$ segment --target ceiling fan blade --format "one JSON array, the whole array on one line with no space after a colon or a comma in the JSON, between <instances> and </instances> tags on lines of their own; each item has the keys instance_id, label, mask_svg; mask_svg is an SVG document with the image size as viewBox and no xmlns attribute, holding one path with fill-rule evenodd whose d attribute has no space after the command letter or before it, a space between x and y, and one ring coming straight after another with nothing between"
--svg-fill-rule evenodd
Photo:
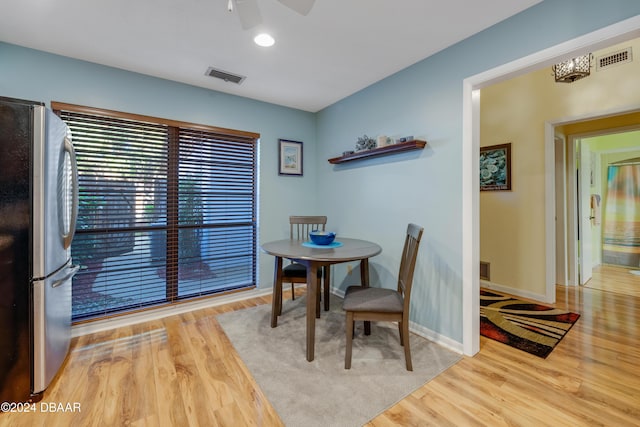
<instances>
[{"instance_id":1,"label":"ceiling fan blade","mask_svg":"<svg viewBox=\"0 0 640 427\"><path fill-rule=\"evenodd\" d=\"M262 20L259 8L258 7L257 0L235 0L236 10L240 20L242 28L246 30L254 27L262 23Z\"/></svg>"},{"instance_id":2,"label":"ceiling fan blade","mask_svg":"<svg viewBox=\"0 0 640 427\"><path fill-rule=\"evenodd\" d=\"M313 7L315 0L277 0L281 3L291 9L302 15L307 15Z\"/></svg>"}]
</instances>

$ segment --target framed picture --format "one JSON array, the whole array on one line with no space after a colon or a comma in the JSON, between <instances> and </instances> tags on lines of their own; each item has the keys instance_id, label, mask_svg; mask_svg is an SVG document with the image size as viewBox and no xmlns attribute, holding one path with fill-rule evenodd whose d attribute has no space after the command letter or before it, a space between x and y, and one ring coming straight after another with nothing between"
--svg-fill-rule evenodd
<instances>
[{"instance_id":1,"label":"framed picture","mask_svg":"<svg viewBox=\"0 0 640 427\"><path fill-rule=\"evenodd\" d=\"M499 145L480 147L480 191L496 191L511 190L511 143Z\"/></svg>"},{"instance_id":2,"label":"framed picture","mask_svg":"<svg viewBox=\"0 0 640 427\"><path fill-rule=\"evenodd\" d=\"M279 139L279 175L288 175L303 176L303 143L301 142Z\"/></svg>"}]
</instances>

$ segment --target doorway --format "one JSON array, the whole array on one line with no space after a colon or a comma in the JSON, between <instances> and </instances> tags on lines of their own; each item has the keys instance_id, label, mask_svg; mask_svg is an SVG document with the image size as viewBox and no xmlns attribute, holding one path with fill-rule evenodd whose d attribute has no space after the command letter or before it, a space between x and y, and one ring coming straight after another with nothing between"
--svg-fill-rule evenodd
<instances>
[{"instance_id":1,"label":"doorway","mask_svg":"<svg viewBox=\"0 0 640 427\"><path fill-rule=\"evenodd\" d=\"M518 60L470 77L463 81L463 116L462 185L463 283L463 350L466 355L473 355L479 351L479 204L479 156L480 138L479 134L480 102L480 92L482 88L544 66L549 66L567 56L601 48L637 37L640 33L640 17L634 17ZM551 207L545 210L545 234L549 243L545 249L547 272L546 277L547 295L552 295L555 302L555 203L550 203ZM547 124L545 128L545 163L548 173L545 174L545 193L553 196L555 189L553 171L555 167L553 125Z\"/></svg>"},{"instance_id":2,"label":"doorway","mask_svg":"<svg viewBox=\"0 0 640 427\"><path fill-rule=\"evenodd\" d=\"M635 211L638 193L635 180L629 182L626 175L619 171L626 171L629 160L640 156L640 112L630 112L606 119L583 122L581 126L592 126L596 131L568 137L574 165L567 168L569 182L574 175L578 180L576 184L569 187L576 189L574 197L569 198L573 201L575 214L572 229L575 237L569 240L569 245L575 256L575 260L567 266L571 279L568 284L573 285L586 285L597 268L599 281L606 280L606 274L612 269L600 267L617 265L636 270L640 267L640 230L636 230L634 222L629 223L624 216ZM620 123L625 121L636 124L623 127L602 128L604 123L611 122ZM640 165L636 165L634 170L640 175ZM616 189L616 185L624 185L622 191ZM625 205L628 197L632 197L631 203ZM613 177L618 181L610 181Z\"/></svg>"}]
</instances>

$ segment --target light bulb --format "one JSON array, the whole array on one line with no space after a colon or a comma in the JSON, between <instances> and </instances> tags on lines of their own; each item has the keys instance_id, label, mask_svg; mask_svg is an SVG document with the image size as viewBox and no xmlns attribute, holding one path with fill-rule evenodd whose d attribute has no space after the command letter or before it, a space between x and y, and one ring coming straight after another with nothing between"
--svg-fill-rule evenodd
<instances>
[{"instance_id":1,"label":"light bulb","mask_svg":"<svg viewBox=\"0 0 640 427\"><path fill-rule=\"evenodd\" d=\"M254 38L254 42L258 45L264 47L268 47L273 46L275 42L274 38L270 35L266 33L262 33L258 35Z\"/></svg>"}]
</instances>

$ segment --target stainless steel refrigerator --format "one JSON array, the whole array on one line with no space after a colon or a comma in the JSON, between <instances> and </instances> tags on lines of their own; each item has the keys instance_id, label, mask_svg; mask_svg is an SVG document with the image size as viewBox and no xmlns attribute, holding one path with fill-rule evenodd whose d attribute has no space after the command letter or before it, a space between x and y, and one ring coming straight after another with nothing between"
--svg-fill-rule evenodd
<instances>
[{"instance_id":1,"label":"stainless steel refrigerator","mask_svg":"<svg viewBox=\"0 0 640 427\"><path fill-rule=\"evenodd\" d=\"M64 122L41 103L0 97L0 402L15 402L38 401L62 365L68 353L71 335L71 283L77 267L72 264L70 246L74 235L77 212L77 170L70 132Z\"/></svg>"}]
</instances>

